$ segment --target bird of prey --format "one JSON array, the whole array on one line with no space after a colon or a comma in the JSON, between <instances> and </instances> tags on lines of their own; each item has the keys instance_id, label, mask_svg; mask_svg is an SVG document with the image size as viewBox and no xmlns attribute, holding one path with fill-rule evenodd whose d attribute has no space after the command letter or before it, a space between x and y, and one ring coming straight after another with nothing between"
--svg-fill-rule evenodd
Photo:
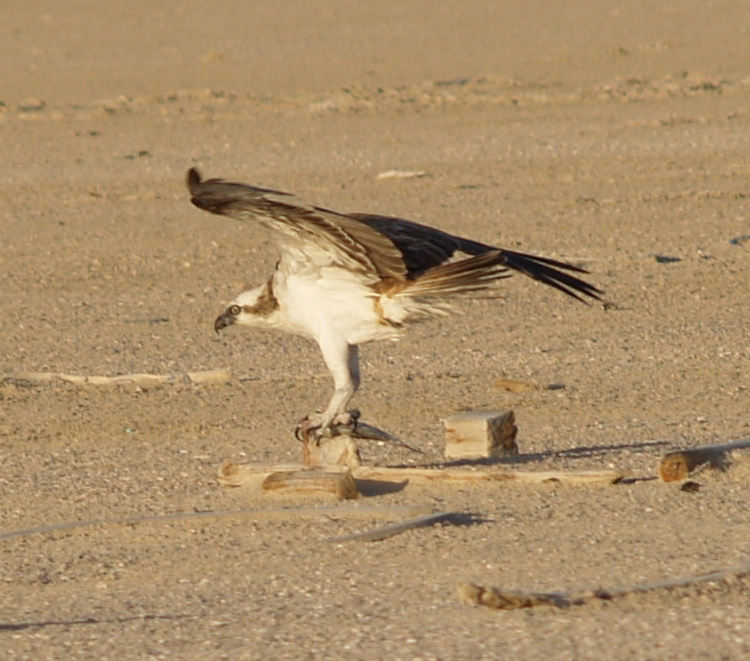
<instances>
[{"instance_id":1,"label":"bird of prey","mask_svg":"<svg viewBox=\"0 0 750 661\"><path fill-rule=\"evenodd\" d=\"M428 226L395 217L357 213L344 214L308 204L287 193L214 178L205 181L194 167L188 171L187 181L192 203L205 211L263 225L277 234L281 256L267 282L239 295L214 322L216 332L234 324L278 330L316 340L334 382L334 393L322 414L312 414L303 419L298 430L317 439L329 434L333 426L351 424L353 412L346 410L360 383L358 345L373 341L398 339L409 321L450 310L445 299L457 295L477 295L516 271L553 287L578 300L600 299L601 290L572 274L588 272L572 264L495 247L450 234Z\"/></svg>"}]
</instances>

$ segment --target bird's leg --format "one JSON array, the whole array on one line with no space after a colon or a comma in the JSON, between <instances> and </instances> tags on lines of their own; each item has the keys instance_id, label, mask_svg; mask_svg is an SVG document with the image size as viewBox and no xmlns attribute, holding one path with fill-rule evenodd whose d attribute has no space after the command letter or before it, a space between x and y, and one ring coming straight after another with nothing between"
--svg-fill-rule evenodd
<instances>
[{"instance_id":1,"label":"bird's leg","mask_svg":"<svg viewBox=\"0 0 750 661\"><path fill-rule=\"evenodd\" d=\"M355 427L360 414L358 410L345 410L354 394L359 388L361 381L359 359L359 347L356 345L348 345L348 365L350 377L354 390L337 415L339 417L345 414L349 418L345 424L353 424Z\"/></svg>"},{"instance_id":2,"label":"bird's leg","mask_svg":"<svg viewBox=\"0 0 750 661\"><path fill-rule=\"evenodd\" d=\"M335 425L355 425L358 417L358 412L348 412L347 407L360 384L359 355L358 346L348 344L344 338L337 334L323 334L319 341L320 346L323 357L334 379L334 391L328 406L322 414L309 415L298 424L297 436L307 440L312 432L318 439L330 432L330 428Z\"/></svg>"}]
</instances>

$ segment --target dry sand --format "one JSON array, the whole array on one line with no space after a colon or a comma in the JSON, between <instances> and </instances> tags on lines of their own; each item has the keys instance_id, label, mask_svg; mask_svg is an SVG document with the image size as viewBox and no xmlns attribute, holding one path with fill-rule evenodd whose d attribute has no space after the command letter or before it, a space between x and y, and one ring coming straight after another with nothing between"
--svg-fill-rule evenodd
<instances>
[{"instance_id":1,"label":"dry sand","mask_svg":"<svg viewBox=\"0 0 750 661\"><path fill-rule=\"evenodd\" d=\"M364 347L364 385L356 401L367 421L396 433L437 459L442 449L441 417L461 409L514 409L525 470L617 467L648 478L666 449L748 437L750 370L750 13L743 2L364 2L288 2L270 9L239 2L8 1L0 25L0 146L0 375L47 371L84 375L165 374L229 367L229 384L101 387L5 380L0 386L0 531L6 532L55 523L209 510L314 506L324 502L307 497L281 499L217 485L216 469L224 459L290 462L301 454L291 431L297 419L325 402L331 385L315 346L294 338L231 329L217 338L211 323L230 297L263 278L275 261L273 242L259 231L191 208L182 179L188 167L294 193L329 208L400 215L499 245L581 263L614 305L586 307L519 275L503 285L501 300L466 303L461 315L415 327L401 343ZM424 527L380 542L327 544L324 539L400 519L338 511L100 525L0 540L0 657L11 659L669 659L737 659L750 657L749 579L558 609L548 606L505 613L462 604L454 589L459 580L537 591L617 586L702 572L744 561L750 553L750 470L740 466L725 473L702 473L696 494L652 480L599 488L413 485L359 505L420 504L478 514L476 525ZM498 377L566 384L563 389L510 393L491 388ZM398 448L365 444L371 463L415 460ZM426 172L421 178L377 178L393 169Z\"/></svg>"}]
</instances>

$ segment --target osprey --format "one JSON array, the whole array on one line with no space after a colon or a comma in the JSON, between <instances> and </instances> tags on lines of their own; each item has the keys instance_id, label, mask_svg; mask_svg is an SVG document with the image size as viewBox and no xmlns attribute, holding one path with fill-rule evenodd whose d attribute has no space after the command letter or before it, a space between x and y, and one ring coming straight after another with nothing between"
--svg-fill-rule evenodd
<instances>
[{"instance_id":1,"label":"osprey","mask_svg":"<svg viewBox=\"0 0 750 661\"><path fill-rule=\"evenodd\" d=\"M260 224L278 234L281 256L267 282L239 295L213 323L217 332L233 324L279 330L315 340L334 381L334 393L322 414L310 414L299 424L298 433L320 437L330 432L332 426L356 423L356 412L346 410L360 383L358 345L373 341L398 339L408 321L450 310L443 299L456 295L484 292L501 279L517 271L553 287L580 301L585 297L600 300L601 290L570 273L587 273L584 269L564 262L493 247L400 218L358 213L344 214L305 203L290 194L215 178L203 180L195 168L188 171L187 182L193 205L210 212Z\"/></svg>"}]
</instances>

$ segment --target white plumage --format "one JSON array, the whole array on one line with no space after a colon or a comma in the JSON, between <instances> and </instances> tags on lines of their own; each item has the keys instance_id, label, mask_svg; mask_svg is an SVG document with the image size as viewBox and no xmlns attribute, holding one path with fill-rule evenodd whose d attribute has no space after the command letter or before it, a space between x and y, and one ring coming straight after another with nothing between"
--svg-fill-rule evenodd
<instances>
[{"instance_id":1,"label":"white plumage","mask_svg":"<svg viewBox=\"0 0 750 661\"><path fill-rule=\"evenodd\" d=\"M398 339L406 323L421 316L444 313L449 309L445 297L484 291L515 270L550 285L581 301L581 294L598 300L600 290L569 273L587 271L563 262L497 248L452 235L430 227L402 219L366 214L342 214L302 202L289 194L218 179L202 180L196 169L190 169L187 181L193 204L208 211L246 221L255 221L279 234L281 257L267 283L239 295L214 322L217 331L234 324L274 329L316 340L334 380L334 394L323 413L308 416L302 424L306 431L315 428L318 434L325 434L332 425L351 421L347 407L360 382L358 345L373 341ZM455 259L456 253L464 253L464 259Z\"/></svg>"}]
</instances>

